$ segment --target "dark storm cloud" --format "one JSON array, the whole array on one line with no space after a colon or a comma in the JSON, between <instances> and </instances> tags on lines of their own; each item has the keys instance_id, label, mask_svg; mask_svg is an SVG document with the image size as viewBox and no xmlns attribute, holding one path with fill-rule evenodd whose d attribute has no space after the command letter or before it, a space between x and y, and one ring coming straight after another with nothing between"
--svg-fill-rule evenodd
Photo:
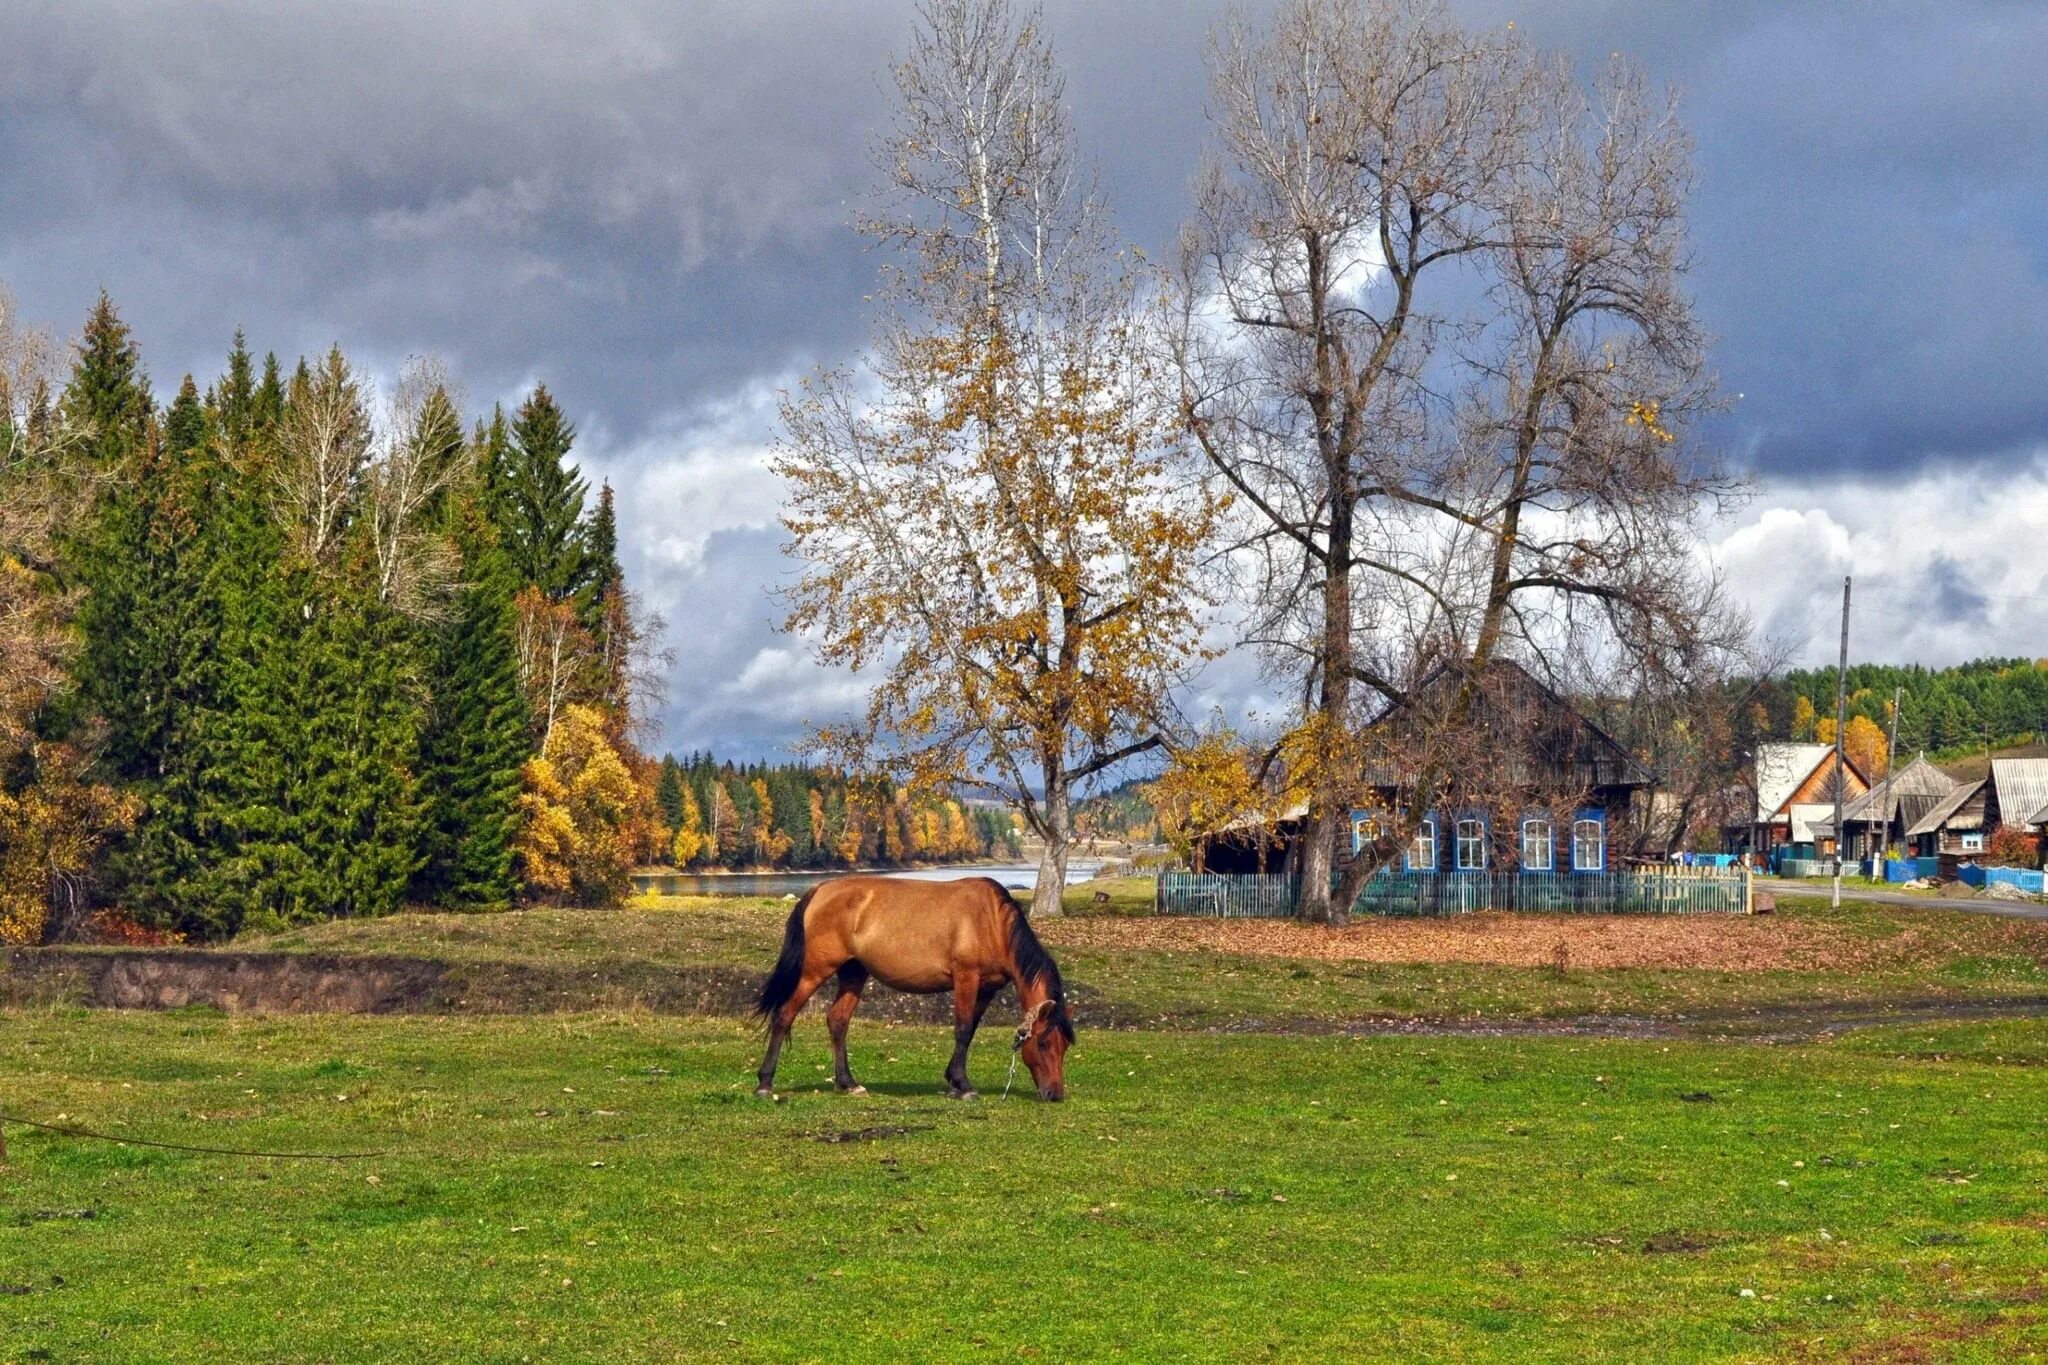
<instances>
[{"instance_id":1,"label":"dark storm cloud","mask_svg":"<svg viewBox=\"0 0 2048 1365\"><path fill-rule=\"evenodd\" d=\"M846 225L874 177L867 148L887 109L885 62L912 22L905 0L276 6L266 0L136 6L111 0L20 0L0 8L0 271L30 314L70 330L105 285L142 336L159 386L215 370L234 325L287 356L337 341L386 374L409 352L441 353L481 403L547 378L580 420L586 464L621 486L628 564L715 683L677 687L666 720L677 742L782 742L813 707L844 705L847 683L785 664L763 586L787 572L773 545L774 486L761 467L779 383L856 351L875 264ZM1719 429L1734 458L1788 482L1836 473L1904 478L1962 460L1982 467L2048 441L2048 81L2048 7L2019 3L1636 3L1632 0L1466 1L1456 7L1475 24L1515 22L1589 71L1620 50L1681 89L1698 152L1695 288L1734 407ZM1172 241L1203 132L1202 46L1223 5L1055 2L1046 10L1083 140L1129 237L1158 254ZM716 689L752 675L763 700Z\"/></svg>"}]
</instances>

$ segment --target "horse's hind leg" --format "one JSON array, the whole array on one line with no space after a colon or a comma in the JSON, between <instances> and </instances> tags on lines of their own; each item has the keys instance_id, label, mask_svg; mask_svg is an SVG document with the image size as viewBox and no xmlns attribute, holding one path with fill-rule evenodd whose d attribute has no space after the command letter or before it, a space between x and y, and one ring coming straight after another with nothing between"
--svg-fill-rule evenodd
<instances>
[{"instance_id":1,"label":"horse's hind leg","mask_svg":"<svg viewBox=\"0 0 2048 1365\"><path fill-rule=\"evenodd\" d=\"M967 1074L967 1058L971 1044L982 1018L994 996L1002 987L984 987L978 975L956 975L954 986L956 1021L956 1047L945 1073L949 1096L958 1100L977 1097Z\"/></svg>"},{"instance_id":2,"label":"horse's hind leg","mask_svg":"<svg viewBox=\"0 0 2048 1365\"><path fill-rule=\"evenodd\" d=\"M780 1052L791 1030L795 1018L831 971L807 968L791 998L771 1016L769 1038L758 1075L757 1096L771 1097Z\"/></svg>"},{"instance_id":3,"label":"horse's hind leg","mask_svg":"<svg viewBox=\"0 0 2048 1365\"><path fill-rule=\"evenodd\" d=\"M839 1091L856 1095L867 1094L865 1088L856 1081L850 1071L846 1042L849 1027L869 975L864 966L857 962L849 962L839 969L839 992L827 1014L827 1023L834 1054L834 1082Z\"/></svg>"}]
</instances>

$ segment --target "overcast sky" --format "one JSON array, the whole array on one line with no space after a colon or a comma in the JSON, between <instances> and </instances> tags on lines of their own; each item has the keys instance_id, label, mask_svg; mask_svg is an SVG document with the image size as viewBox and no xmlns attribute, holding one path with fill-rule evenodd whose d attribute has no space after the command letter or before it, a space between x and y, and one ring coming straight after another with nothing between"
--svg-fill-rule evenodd
<instances>
[{"instance_id":1,"label":"overcast sky","mask_svg":"<svg viewBox=\"0 0 2048 1365\"><path fill-rule=\"evenodd\" d=\"M547 380L578 422L584 471L617 486L627 571L668 618L677 655L664 741L742 756L769 754L860 696L774 632L778 487L762 466L779 390L810 369L857 355L875 262L847 226L873 179L867 148L887 113L883 69L910 29L908 0L651 0L647 3L416 0L285 7L268 0L11 0L0 8L0 273L28 315L73 333L103 286L138 332L159 391L217 373L235 325L287 358L335 342L386 375L412 352L444 356L479 407ZM1716 556L1763 626L1813 662L1829 657L1841 575L1857 575L1859 656L1940 663L1985 654L2048 655L2048 4L2004 2L1472 0L1454 6L1475 24L1512 21L1588 69L1619 49L1680 90L1697 147L1694 286L1734 410L1717 433L1731 462L1760 476L1762 495L1713 532ZM1203 137L1203 38L1224 8L1207 0L1063 0L1046 8L1082 139L1129 238L1157 250L1172 239ZM1242 705L1251 673L1229 660L1211 670L1197 704Z\"/></svg>"}]
</instances>

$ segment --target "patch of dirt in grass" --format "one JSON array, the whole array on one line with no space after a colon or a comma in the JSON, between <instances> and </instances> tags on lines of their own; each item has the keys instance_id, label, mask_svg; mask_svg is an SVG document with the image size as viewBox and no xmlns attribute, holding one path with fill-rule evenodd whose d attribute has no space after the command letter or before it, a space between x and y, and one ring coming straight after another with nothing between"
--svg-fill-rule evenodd
<instances>
[{"instance_id":1,"label":"patch of dirt in grass","mask_svg":"<svg viewBox=\"0 0 2048 1365\"><path fill-rule=\"evenodd\" d=\"M1651 1255L1700 1253L1722 1245L1733 1239L1726 1233L1707 1231L1669 1231L1651 1236L1642 1245L1642 1253Z\"/></svg>"},{"instance_id":2,"label":"patch of dirt in grass","mask_svg":"<svg viewBox=\"0 0 2048 1365\"><path fill-rule=\"evenodd\" d=\"M821 1132L810 1135L813 1141L830 1144L840 1144L877 1141L906 1135L913 1132L930 1131L933 1125L881 1125L853 1130L834 1130Z\"/></svg>"},{"instance_id":3,"label":"patch of dirt in grass","mask_svg":"<svg viewBox=\"0 0 2048 1365\"><path fill-rule=\"evenodd\" d=\"M1281 920L1076 918L1042 923L1040 934L1053 944L1127 951L1207 951L1320 960L1404 964L1456 963L1516 967L1695 969L1743 972L1787 970L1878 970L1947 961L1966 936L1970 952L2001 948L2048 957L2048 926L2016 921L1960 926L1946 919L1937 925L1908 923L1883 939L1846 933L1824 920L1787 916L1578 916L1480 913L1441 919L1371 919L1338 928Z\"/></svg>"}]
</instances>

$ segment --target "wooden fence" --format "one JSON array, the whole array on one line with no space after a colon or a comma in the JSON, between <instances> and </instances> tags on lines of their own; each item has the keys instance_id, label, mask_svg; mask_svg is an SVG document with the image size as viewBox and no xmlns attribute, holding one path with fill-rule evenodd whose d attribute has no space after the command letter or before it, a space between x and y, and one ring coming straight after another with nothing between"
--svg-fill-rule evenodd
<instances>
[{"instance_id":1,"label":"wooden fence","mask_svg":"<svg viewBox=\"0 0 2048 1365\"><path fill-rule=\"evenodd\" d=\"M1159 874L1155 906L1157 914L1227 918L1283 918L1295 916L1297 908L1297 886L1294 877L1277 874L1254 874L1232 875L1163 871Z\"/></svg>"},{"instance_id":2,"label":"wooden fence","mask_svg":"<svg viewBox=\"0 0 2048 1365\"><path fill-rule=\"evenodd\" d=\"M1387 869L1369 880L1353 907L1353 914L1434 917L1488 910L1591 914L1742 914L1751 911L1751 876L1744 868L1692 868L1673 865L1595 874L1549 873L1410 873ZM1292 878L1281 875L1222 875L1161 872L1156 907L1158 914L1237 918L1286 918L1297 914L1297 886Z\"/></svg>"}]
</instances>

